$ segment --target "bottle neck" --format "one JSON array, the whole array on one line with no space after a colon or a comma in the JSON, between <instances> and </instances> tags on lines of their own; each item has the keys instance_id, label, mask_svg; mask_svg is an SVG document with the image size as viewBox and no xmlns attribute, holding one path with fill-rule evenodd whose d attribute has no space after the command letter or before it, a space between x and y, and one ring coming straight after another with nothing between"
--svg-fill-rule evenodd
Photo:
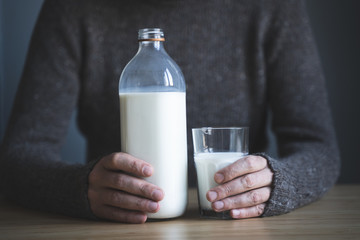
<instances>
[{"instance_id":1,"label":"bottle neck","mask_svg":"<svg viewBox=\"0 0 360 240\"><path fill-rule=\"evenodd\" d=\"M163 45L163 41L139 41L139 50L143 49L147 48L145 49L153 50L162 51L164 49Z\"/></svg>"}]
</instances>

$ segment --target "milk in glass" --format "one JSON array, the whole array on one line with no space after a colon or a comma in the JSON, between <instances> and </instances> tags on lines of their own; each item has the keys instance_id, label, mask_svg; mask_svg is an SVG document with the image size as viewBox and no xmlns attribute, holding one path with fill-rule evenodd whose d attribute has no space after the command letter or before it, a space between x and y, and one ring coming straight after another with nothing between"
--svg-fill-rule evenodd
<instances>
[{"instance_id":1,"label":"milk in glass","mask_svg":"<svg viewBox=\"0 0 360 240\"><path fill-rule=\"evenodd\" d=\"M221 169L233 163L246 155L240 152L215 152L213 153L198 153L194 155L194 158L197 175L198 185L198 190L200 205L201 209L208 210L212 210L211 203L207 200L206 195L207 191L214 187L218 186L214 179L215 173Z\"/></svg>"}]
</instances>

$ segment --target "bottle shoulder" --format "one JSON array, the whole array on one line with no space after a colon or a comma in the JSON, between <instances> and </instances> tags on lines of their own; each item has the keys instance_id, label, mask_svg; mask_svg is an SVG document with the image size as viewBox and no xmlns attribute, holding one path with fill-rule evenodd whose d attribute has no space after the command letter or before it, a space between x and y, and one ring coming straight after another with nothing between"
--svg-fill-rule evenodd
<instances>
[{"instance_id":1,"label":"bottle shoulder","mask_svg":"<svg viewBox=\"0 0 360 240\"><path fill-rule=\"evenodd\" d=\"M152 91L178 91L185 92L185 82L183 74L181 70L174 60L167 54L165 50L160 51L139 51L125 67L121 75L119 83L119 92L127 92L131 91L140 92L151 90Z\"/></svg>"}]
</instances>

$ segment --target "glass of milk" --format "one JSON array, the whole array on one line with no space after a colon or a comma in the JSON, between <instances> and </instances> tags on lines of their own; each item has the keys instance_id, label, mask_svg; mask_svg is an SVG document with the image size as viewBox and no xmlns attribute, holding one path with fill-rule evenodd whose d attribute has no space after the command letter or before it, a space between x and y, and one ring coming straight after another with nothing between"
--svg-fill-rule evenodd
<instances>
[{"instance_id":1,"label":"glass of milk","mask_svg":"<svg viewBox=\"0 0 360 240\"><path fill-rule=\"evenodd\" d=\"M248 147L249 127L223 127L219 128L209 127L203 127L201 128L193 128L192 130L194 150L194 158L197 176L198 196L200 213L201 217L208 218L229 219L231 218L229 211L221 212L216 212L212 209L211 204L206 197L206 193L212 188L218 185L214 180L214 176L217 171L233 163L248 154Z\"/></svg>"}]
</instances>

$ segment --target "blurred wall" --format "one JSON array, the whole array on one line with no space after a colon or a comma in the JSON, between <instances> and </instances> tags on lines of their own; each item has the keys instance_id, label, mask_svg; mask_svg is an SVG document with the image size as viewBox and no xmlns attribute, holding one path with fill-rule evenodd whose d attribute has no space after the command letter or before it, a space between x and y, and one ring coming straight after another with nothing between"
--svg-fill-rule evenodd
<instances>
[{"instance_id":1,"label":"blurred wall","mask_svg":"<svg viewBox=\"0 0 360 240\"><path fill-rule=\"evenodd\" d=\"M2 140L10 113L12 105L20 78L33 28L41 7L44 0L0 0L0 108L0 139ZM79 133L76 126L75 120L76 112L72 117L65 145L62 150L62 155L65 160L71 162L83 162L85 159L85 140Z\"/></svg>"},{"instance_id":2,"label":"blurred wall","mask_svg":"<svg viewBox=\"0 0 360 240\"><path fill-rule=\"evenodd\" d=\"M360 142L359 138L360 130L360 27L360 1L356 0L307 0L307 7L310 19L322 62L329 92L329 98L331 106L342 159L342 169L339 181L343 183L355 182L360 183L360 176L359 172L360 166Z\"/></svg>"},{"instance_id":3,"label":"blurred wall","mask_svg":"<svg viewBox=\"0 0 360 240\"><path fill-rule=\"evenodd\" d=\"M360 168L360 143L359 139L360 131L360 108L359 104L360 76L359 72L360 66L360 1L354 0L306 0L307 8L322 62L329 92L329 98L333 113L342 159L342 171L339 183L360 183L360 176L358 172ZM23 66L32 30L43 0L0 0L0 130L0 139L2 139L11 109L12 104ZM62 154L64 159L71 162L80 162L84 160L85 141L76 128L74 112L66 143L63 149Z\"/></svg>"}]
</instances>

